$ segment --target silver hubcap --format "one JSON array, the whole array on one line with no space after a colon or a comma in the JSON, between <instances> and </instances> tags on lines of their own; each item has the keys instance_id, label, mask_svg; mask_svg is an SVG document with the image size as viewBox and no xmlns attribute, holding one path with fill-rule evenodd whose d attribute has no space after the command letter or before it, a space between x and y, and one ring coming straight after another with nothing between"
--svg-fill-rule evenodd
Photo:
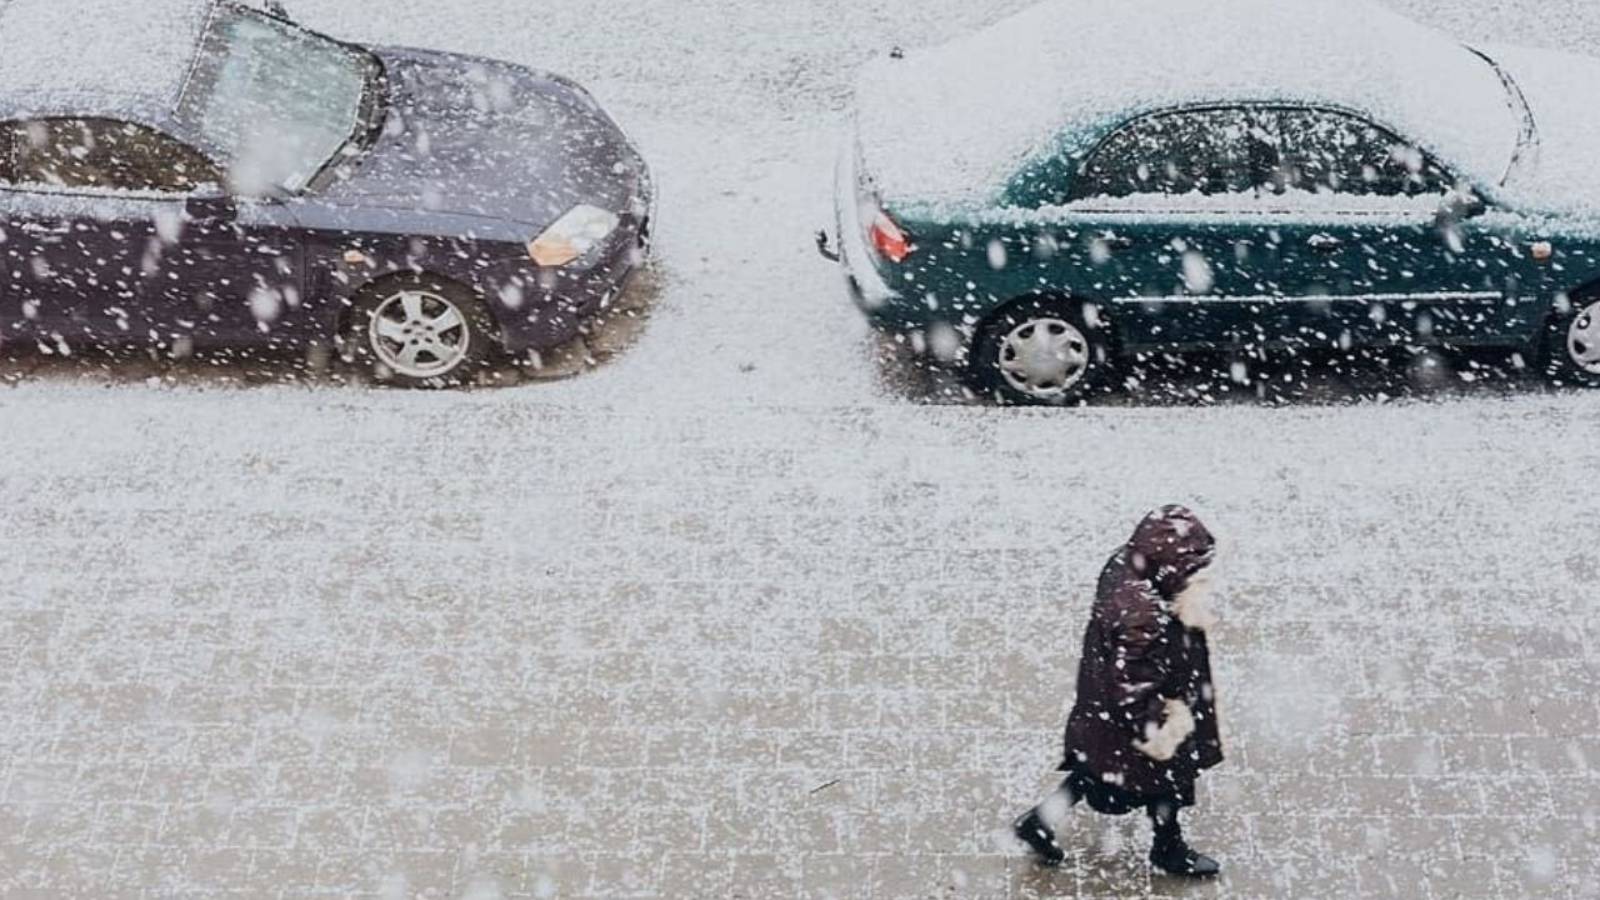
<instances>
[{"instance_id":1,"label":"silver hubcap","mask_svg":"<svg viewBox=\"0 0 1600 900\"><path fill-rule=\"evenodd\" d=\"M1001 343L999 363L1002 375L1013 389L1035 399L1046 400L1061 398L1085 378L1090 366L1090 344L1084 334L1070 322L1058 318L1042 317L1027 320L1007 334Z\"/></svg>"},{"instance_id":2,"label":"silver hubcap","mask_svg":"<svg viewBox=\"0 0 1600 900\"><path fill-rule=\"evenodd\" d=\"M1600 375L1600 302L1596 302L1581 311L1571 326L1568 338L1568 349L1572 360L1579 368L1591 374Z\"/></svg>"},{"instance_id":3,"label":"silver hubcap","mask_svg":"<svg viewBox=\"0 0 1600 900\"><path fill-rule=\"evenodd\" d=\"M419 290L407 290L389 296L379 305L372 318L369 335L372 348L382 363L401 375L417 378L438 377L452 372L466 357L470 348L471 333L464 315L454 303L435 293Z\"/></svg>"}]
</instances>

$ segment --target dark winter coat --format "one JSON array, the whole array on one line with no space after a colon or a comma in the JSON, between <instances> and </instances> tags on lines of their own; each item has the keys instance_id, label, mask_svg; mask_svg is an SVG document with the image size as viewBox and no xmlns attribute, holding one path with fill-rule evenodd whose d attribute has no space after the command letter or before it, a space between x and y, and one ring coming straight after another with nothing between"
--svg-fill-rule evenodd
<instances>
[{"instance_id":1,"label":"dark winter coat","mask_svg":"<svg viewBox=\"0 0 1600 900\"><path fill-rule=\"evenodd\" d=\"M1216 542L1192 511L1170 506L1148 516L1128 543L1112 557L1102 574L1085 638L1077 686L1077 702L1066 729L1064 770L1086 773L1135 798L1176 797L1182 805L1192 805L1194 784L1199 772L1223 762L1206 632L1208 614L1196 603L1197 575L1211 563Z\"/></svg>"}]
</instances>

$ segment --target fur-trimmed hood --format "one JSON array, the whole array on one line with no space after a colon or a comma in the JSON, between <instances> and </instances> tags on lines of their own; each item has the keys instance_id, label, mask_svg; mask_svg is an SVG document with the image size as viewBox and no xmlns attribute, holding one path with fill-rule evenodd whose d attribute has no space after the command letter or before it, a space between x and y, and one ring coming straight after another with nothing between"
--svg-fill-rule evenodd
<instances>
[{"instance_id":1,"label":"fur-trimmed hood","mask_svg":"<svg viewBox=\"0 0 1600 900\"><path fill-rule=\"evenodd\" d=\"M1185 585L1169 603L1171 614L1190 630L1199 631L1210 631L1218 622L1212 606L1212 580L1208 571L1202 570L1189 578Z\"/></svg>"}]
</instances>

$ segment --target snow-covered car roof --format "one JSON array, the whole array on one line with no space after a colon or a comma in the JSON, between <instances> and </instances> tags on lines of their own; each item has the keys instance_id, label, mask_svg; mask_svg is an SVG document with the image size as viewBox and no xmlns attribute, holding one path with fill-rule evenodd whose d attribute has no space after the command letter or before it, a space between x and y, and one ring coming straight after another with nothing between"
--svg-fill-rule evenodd
<instances>
[{"instance_id":1,"label":"snow-covered car roof","mask_svg":"<svg viewBox=\"0 0 1600 900\"><path fill-rule=\"evenodd\" d=\"M1290 102L1343 107L1367 113L1463 172L1495 184L1503 176L1516 148L1520 124L1504 85L1490 65L1458 42L1369 0L1049 0L972 35L935 48L875 61L863 73L858 91L860 141L868 165L888 201L972 206L993 203L1028 160L1050 150L1082 152L1114 126L1144 112L1202 102Z\"/></svg>"},{"instance_id":2,"label":"snow-covered car roof","mask_svg":"<svg viewBox=\"0 0 1600 900\"><path fill-rule=\"evenodd\" d=\"M65 114L158 120L170 117L195 58L201 36L218 0L0 0L0 115Z\"/></svg>"}]
</instances>

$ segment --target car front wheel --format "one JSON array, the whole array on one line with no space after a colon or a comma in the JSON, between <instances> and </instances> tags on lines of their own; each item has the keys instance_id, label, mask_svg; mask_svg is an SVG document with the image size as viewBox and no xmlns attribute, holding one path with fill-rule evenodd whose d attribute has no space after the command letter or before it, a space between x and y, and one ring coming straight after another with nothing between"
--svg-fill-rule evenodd
<instances>
[{"instance_id":1,"label":"car front wheel","mask_svg":"<svg viewBox=\"0 0 1600 900\"><path fill-rule=\"evenodd\" d=\"M388 283L366 292L357 303L349 338L358 360L368 366L379 381L412 388L445 388L470 384L491 357L495 343L493 321L472 291L447 281L421 278Z\"/></svg>"},{"instance_id":2,"label":"car front wheel","mask_svg":"<svg viewBox=\"0 0 1600 900\"><path fill-rule=\"evenodd\" d=\"M1097 329L1090 324L1082 305L1058 299L1023 300L1001 311L980 331L971 358L971 379L976 390L1007 405L1066 405L1082 401L1098 387L1109 367L1107 351Z\"/></svg>"},{"instance_id":3,"label":"car front wheel","mask_svg":"<svg viewBox=\"0 0 1600 900\"><path fill-rule=\"evenodd\" d=\"M1551 380L1558 384L1600 388L1600 298L1590 297L1580 300L1574 300L1570 310L1553 316L1545 349L1546 371Z\"/></svg>"}]
</instances>

